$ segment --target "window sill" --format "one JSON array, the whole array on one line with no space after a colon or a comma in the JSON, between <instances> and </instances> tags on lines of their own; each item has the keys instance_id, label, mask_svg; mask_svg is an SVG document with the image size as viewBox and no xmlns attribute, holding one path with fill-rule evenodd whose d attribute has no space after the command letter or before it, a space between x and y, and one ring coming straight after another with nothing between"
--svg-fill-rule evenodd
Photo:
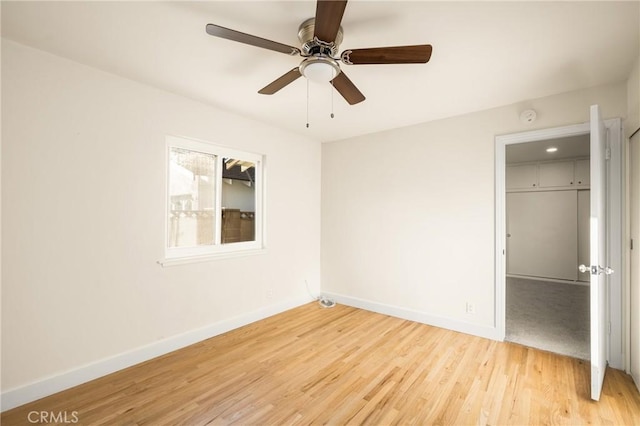
<instances>
[{"instance_id":1,"label":"window sill","mask_svg":"<svg viewBox=\"0 0 640 426\"><path fill-rule=\"evenodd\" d=\"M265 254L267 252L266 248L258 248L254 249L250 249L217 253L211 254L190 256L171 258L165 258L157 261L157 263L163 267L175 266L188 264L205 262L228 259L249 256Z\"/></svg>"}]
</instances>

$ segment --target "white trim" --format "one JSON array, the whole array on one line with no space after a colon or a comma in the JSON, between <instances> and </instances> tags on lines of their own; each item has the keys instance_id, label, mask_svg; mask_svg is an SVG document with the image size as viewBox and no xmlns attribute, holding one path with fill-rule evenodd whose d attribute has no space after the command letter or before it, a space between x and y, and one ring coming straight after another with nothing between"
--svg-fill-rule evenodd
<instances>
[{"instance_id":1,"label":"white trim","mask_svg":"<svg viewBox=\"0 0 640 426\"><path fill-rule=\"evenodd\" d=\"M624 200L625 204L624 209L624 220L625 228L623 246L624 244L624 269L625 273L623 289L624 299L626 302L624 305L624 317L625 333L624 344L625 348L624 357L625 361L624 370L627 374L631 375L636 386L640 392L640 371L635 371L632 367L631 347L632 335L634 324L632 324L631 313L634 306L631 299L631 284L632 276L635 271L631 271L632 263L632 253L630 242L632 236L631 232L632 208L631 203L636 195L632 195L631 190L632 170L639 165L632 163L631 152L631 144L634 143L640 147L640 135L637 131L629 135L625 135L623 144L624 148L624 154L623 159L625 180L624 178ZM634 137L638 139L635 142Z\"/></svg>"},{"instance_id":2,"label":"white trim","mask_svg":"<svg viewBox=\"0 0 640 426\"><path fill-rule=\"evenodd\" d=\"M506 306L505 302L506 294L506 184L506 147L508 139L504 136L496 136L495 159L495 192L494 196L495 202L495 251L494 255L495 263L495 281L496 279L494 294L494 324L498 334L498 340L503 341L506 335Z\"/></svg>"},{"instance_id":3,"label":"white trim","mask_svg":"<svg viewBox=\"0 0 640 426\"><path fill-rule=\"evenodd\" d=\"M214 323L210 325L168 338L116 355L93 362L67 371L52 375L32 383L5 391L1 396L2 412L109 374L168 353L249 324L308 303L313 300L308 295L266 306L256 310Z\"/></svg>"},{"instance_id":4,"label":"white trim","mask_svg":"<svg viewBox=\"0 0 640 426\"><path fill-rule=\"evenodd\" d=\"M433 315L420 311L363 299L340 294L323 292L324 295L338 303L353 307L412 321L476 336L494 340L500 340L496 327L485 326Z\"/></svg>"},{"instance_id":5,"label":"white trim","mask_svg":"<svg viewBox=\"0 0 640 426\"><path fill-rule=\"evenodd\" d=\"M579 124L553 128L543 129L496 136L496 142L501 141L508 142L505 144L513 144L547 140L562 137L568 137L582 135L590 133L590 127L588 123Z\"/></svg>"},{"instance_id":6,"label":"white trim","mask_svg":"<svg viewBox=\"0 0 640 426\"><path fill-rule=\"evenodd\" d=\"M517 278L531 280L533 281L550 282L565 284L570 285L575 285L588 286L591 284L587 281L580 281L578 280L574 281L563 279L550 278L530 276L513 274L506 274L506 278Z\"/></svg>"},{"instance_id":7,"label":"white trim","mask_svg":"<svg viewBox=\"0 0 640 426\"><path fill-rule=\"evenodd\" d=\"M166 135L166 147L175 146L224 157L233 157L242 156L243 159L253 161L261 161L264 155L259 153L251 152L228 147L207 141L184 136Z\"/></svg>"},{"instance_id":8,"label":"white trim","mask_svg":"<svg viewBox=\"0 0 640 426\"><path fill-rule=\"evenodd\" d=\"M607 234L608 238L607 245L608 265L616 272L612 275L607 276L609 280L609 320L611 324L611 333L609 337L609 356L608 361L610 366L617 369L624 369L625 347L626 343L622 333L628 329L624 324L625 307L622 302L624 296L623 284L627 272L624 266L624 247L623 228L624 220L623 216L625 183L623 178L624 174L624 153L622 143L622 124L620 119L613 119L605 121L608 135L607 146L610 150L610 158L607 162Z\"/></svg>"}]
</instances>

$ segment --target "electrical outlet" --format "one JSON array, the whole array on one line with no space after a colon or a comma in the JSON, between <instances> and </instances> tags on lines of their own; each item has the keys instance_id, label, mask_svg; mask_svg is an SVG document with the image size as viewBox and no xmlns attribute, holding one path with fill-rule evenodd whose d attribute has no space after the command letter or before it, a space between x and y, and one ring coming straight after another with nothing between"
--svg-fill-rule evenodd
<instances>
[{"instance_id":1,"label":"electrical outlet","mask_svg":"<svg viewBox=\"0 0 640 426\"><path fill-rule=\"evenodd\" d=\"M476 313L475 309L475 305L474 304L470 302L466 302L466 313L471 315Z\"/></svg>"},{"instance_id":2,"label":"electrical outlet","mask_svg":"<svg viewBox=\"0 0 640 426\"><path fill-rule=\"evenodd\" d=\"M269 299L269 300L273 298L273 290L272 288L268 288L266 294L267 299Z\"/></svg>"}]
</instances>

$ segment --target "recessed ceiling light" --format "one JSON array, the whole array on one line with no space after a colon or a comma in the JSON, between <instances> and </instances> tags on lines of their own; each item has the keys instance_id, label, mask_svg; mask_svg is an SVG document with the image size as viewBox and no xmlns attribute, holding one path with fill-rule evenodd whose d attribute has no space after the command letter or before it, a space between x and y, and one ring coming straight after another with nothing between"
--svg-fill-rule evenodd
<instances>
[{"instance_id":1,"label":"recessed ceiling light","mask_svg":"<svg viewBox=\"0 0 640 426\"><path fill-rule=\"evenodd\" d=\"M557 151L559 149L556 147L550 147L546 149L546 152L551 153L553 153Z\"/></svg>"}]
</instances>

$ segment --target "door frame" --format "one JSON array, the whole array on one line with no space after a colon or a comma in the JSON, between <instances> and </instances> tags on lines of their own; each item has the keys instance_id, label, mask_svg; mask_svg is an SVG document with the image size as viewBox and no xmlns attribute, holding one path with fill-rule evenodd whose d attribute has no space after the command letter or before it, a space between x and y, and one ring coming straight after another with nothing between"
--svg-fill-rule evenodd
<instances>
[{"instance_id":1,"label":"door frame","mask_svg":"<svg viewBox=\"0 0 640 426\"><path fill-rule=\"evenodd\" d=\"M616 272L608 278L608 316L610 324L610 330L607 346L607 358L610 366L620 369L625 367L626 349L630 342L624 331L629 329L625 323L627 306L623 302L623 284L626 272L623 257L624 167L622 144L622 127L620 118L605 120L607 131L607 149L609 156L607 163L607 227L609 235L607 246L609 264ZM499 340L504 341L506 333L506 146L514 144L545 141L551 139L590 134L590 122L580 124L495 136L495 302L495 315L494 322Z\"/></svg>"}]
</instances>

